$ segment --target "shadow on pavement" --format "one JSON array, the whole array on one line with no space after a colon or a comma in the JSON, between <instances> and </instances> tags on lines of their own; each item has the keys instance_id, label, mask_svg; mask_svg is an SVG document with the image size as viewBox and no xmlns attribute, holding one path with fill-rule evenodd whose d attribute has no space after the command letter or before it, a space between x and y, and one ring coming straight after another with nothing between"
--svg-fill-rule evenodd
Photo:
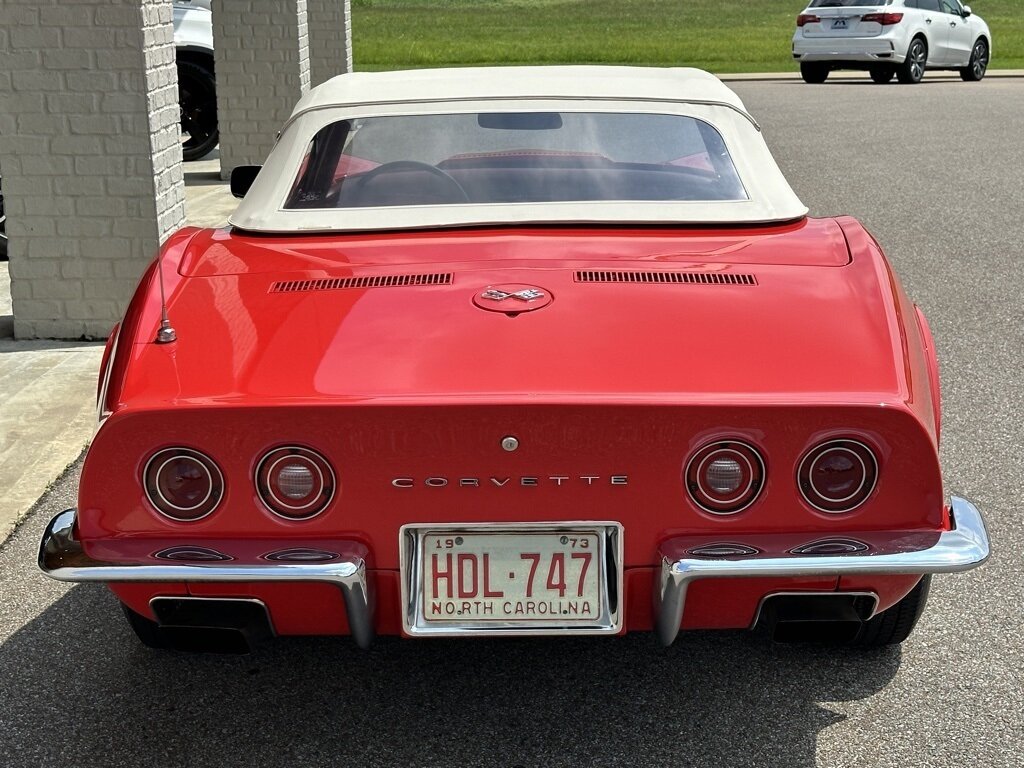
<instances>
[{"instance_id":1,"label":"shadow on pavement","mask_svg":"<svg viewBox=\"0 0 1024 768\"><path fill-rule=\"evenodd\" d=\"M842 718L819 703L867 698L891 681L900 663L900 650L861 652L772 645L746 633L685 634L671 649L660 649L649 634L613 639L408 641L382 637L369 652L359 652L348 639L278 639L249 656L195 656L144 649L129 632L113 597L101 587L78 585L0 646L0 720L8 719L0 745L1 765L261 765L492 765L496 766L613 765L814 766L817 733Z\"/></svg>"}]
</instances>

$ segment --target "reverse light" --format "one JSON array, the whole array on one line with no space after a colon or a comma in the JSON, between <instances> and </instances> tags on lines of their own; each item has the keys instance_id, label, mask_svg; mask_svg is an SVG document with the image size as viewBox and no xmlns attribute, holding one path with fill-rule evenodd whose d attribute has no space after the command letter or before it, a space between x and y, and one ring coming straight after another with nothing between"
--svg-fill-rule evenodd
<instances>
[{"instance_id":1,"label":"reverse light","mask_svg":"<svg viewBox=\"0 0 1024 768\"><path fill-rule=\"evenodd\" d=\"M876 22L883 26L887 26L899 24L902 21L904 13L880 12L864 14L861 18L861 22Z\"/></svg>"},{"instance_id":2,"label":"reverse light","mask_svg":"<svg viewBox=\"0 0 1024 768\"><path fill-rule=\"evenodd\" d=\"M736 441L721 441L706 445L697 451L687 463L684 475L686 487L691 499L700 509L713 514L722 515L735 514L750 506L757 498L764 484L765 470L764 462L758 451L748 444Z\"/></svg>"},{"instance_id":3,"label":"reverse light","mask_svg":"<svg viewBox=\"0 0 1024 768\"><path fill-rule=\"evenodd\" d=\"M336 485L333 470L325 458L315 451L299 446L287 446L272 450L261 459L256 470L256 490L262 502L274 514L292 520L305 520L320 514L333 499Z\"/></svg>"},{"instance_id":4,"label":"reverse light","mask_svg":"<svg viewBox=\"0 0 1024 768\"><path fill-rule=\"evenodd\" d=\"M878 463L873 451L865 444L857 440L844 439L826 442L815 447L806 454L798 467L797 480L800 491L806 502L819 511L834 514L848 512L863 504L874 490L878 473Z\"/></svg>"},{"instance_id":5,"label":"reverse light","mask_svg":"<svg viewBox=\"0 0 1024 768\"><path fill-rule=\"evenodd\" d=\"M811 14L800 14L797 18L797 26L802 27L810 23L818 23L822 20L817 15Z\"/></svg>"},{"instance_id":6,"label":"reverse light","mask_svg":"<svg viewBox=\"0 0 1024 768\"><path fill-rule=\"evenodd\" d=\"M223 474L211 458L195 450L179 447L163 449L156 453L148 460L143 471L143 485L148 500L158 512L172 520L190 522L202 519L212 513L220 503L224 492Z\"/></svg>"}]
</instances>

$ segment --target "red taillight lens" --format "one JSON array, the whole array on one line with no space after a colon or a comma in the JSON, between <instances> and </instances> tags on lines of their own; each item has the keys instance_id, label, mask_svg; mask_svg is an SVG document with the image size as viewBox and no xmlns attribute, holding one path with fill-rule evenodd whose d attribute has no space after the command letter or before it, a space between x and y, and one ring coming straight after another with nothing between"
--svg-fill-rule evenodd
<instances>
[{"instance_id":1,"label":"red taillight lens","mask_svg":"<svg viewBox=\"0 0 1024 768\"><path fill-rule=\"evenodd\" d=\"M812 14L800 14L797 18L797 26L802 27L810 23L820 23L820 17Z\"/></svg>"},{"instance_id":2,"label":"red taillight lens","mask_svg":"<svg viewBox=\"0 0 1024 768\"><path fill-rule=\"evenodd\" d=\"M326 508L333 498L336 485L333 469L323 456L310 449L297 446L288 446L272 450L261 459L256 469L256 486L259 497L269 510L278 515L293 520L307 519L316 516Z\"/></svg>"},{"instance_id":3,"label":"red taillight lens","mask_svg":"<svg viewBox=\"0 0 1024 768\"><path fill-rule=\"evenodd\" d=\"M212 513L220 503L224 492L223 475L212 459L197 451L185 448L168 448L155 453L146 464L143 474L143 485L149 502L163 515L174 520L190 522L201 519Z\"/></svg>"},{"instance_id":4,"label":"red taillight lens","mask_svg":"<svg viewBox=\"0 0 1024 768\"><path fill-rule=\"evenodd\" d=\"M873 491L877 480L878 466L874 453L867 445L855 440L835 440L816 446L802 460L798 469L798 485L805 500L814 508L827 513L839 513L851 511L866 501Z\"/></svg>"},{"instance_id":5,"label":"red taillight lens","mask_svg":"<svg viewBox=\"0 0 1024 768\"><path fill-rule=\"evenodd\" d=\"M691 457L685 469L685 483L692 501L702 510L715 514L735 514L750 506L757 498L764 484L765 468L764 462L757 450L748 444L735 441L721 441L704 446Z\"/></svg>"},{"instance_id":6,"label":"red taillight lens","mask_svg":"<svg viewBox=\"0 0 1024 768\"><path fill-rule=\"evenodd\" d=\"M876 22L884 26L895 25L901 23L904 13L897 13L885 12L883 13L872 13L866 14L861 17L861 22Z\"/></svg>"}]
</instances>

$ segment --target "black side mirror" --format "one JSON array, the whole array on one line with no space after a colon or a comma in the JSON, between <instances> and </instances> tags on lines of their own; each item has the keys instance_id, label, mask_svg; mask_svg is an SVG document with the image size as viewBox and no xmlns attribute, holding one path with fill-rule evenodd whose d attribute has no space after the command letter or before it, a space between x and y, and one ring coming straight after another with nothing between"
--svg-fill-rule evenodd
<instances>
[{"instance_id":1,"label":"black side mirror","mask_svg":"<svg viewBox=\"0 0 1024 768\"><path fill-rule=\"evenodd\" d=\"M251 166L238 166L232 169L230 177L230 189L233 196L237 198L244 198L254 182L262 166L255 165Z\"/></svg>"}]
</instances>

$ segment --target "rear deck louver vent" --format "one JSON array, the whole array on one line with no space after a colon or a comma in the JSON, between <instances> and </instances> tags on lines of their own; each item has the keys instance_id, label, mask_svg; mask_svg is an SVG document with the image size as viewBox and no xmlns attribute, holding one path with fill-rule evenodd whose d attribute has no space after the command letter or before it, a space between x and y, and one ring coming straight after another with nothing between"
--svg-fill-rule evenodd
<instances>
[{"instance_id":1,"label":"rear deck louver vent","mask_svg":"<svg viewBox=\"0 0 1024 768\"><path fill-rule=\"evenodd\" d=\"M575 282L594 283L638 283L663 284L732 285L758 285L755 276L750 274L706 272L628 271L576 271Z\"/></svg>"},{"instance_id":2,"label":"rear deck louver vent","mask_svg":"<svg viewBox=\"0 0 1024 768\"><path fill-rule=\"evenodd\" d=\"M420 274L392 275L284 281L272 283L270 293L287 292L302 292L368 288L391 287L448 285L452 282L452 273L430 273Z\"/></svg>"}]
</instances>

